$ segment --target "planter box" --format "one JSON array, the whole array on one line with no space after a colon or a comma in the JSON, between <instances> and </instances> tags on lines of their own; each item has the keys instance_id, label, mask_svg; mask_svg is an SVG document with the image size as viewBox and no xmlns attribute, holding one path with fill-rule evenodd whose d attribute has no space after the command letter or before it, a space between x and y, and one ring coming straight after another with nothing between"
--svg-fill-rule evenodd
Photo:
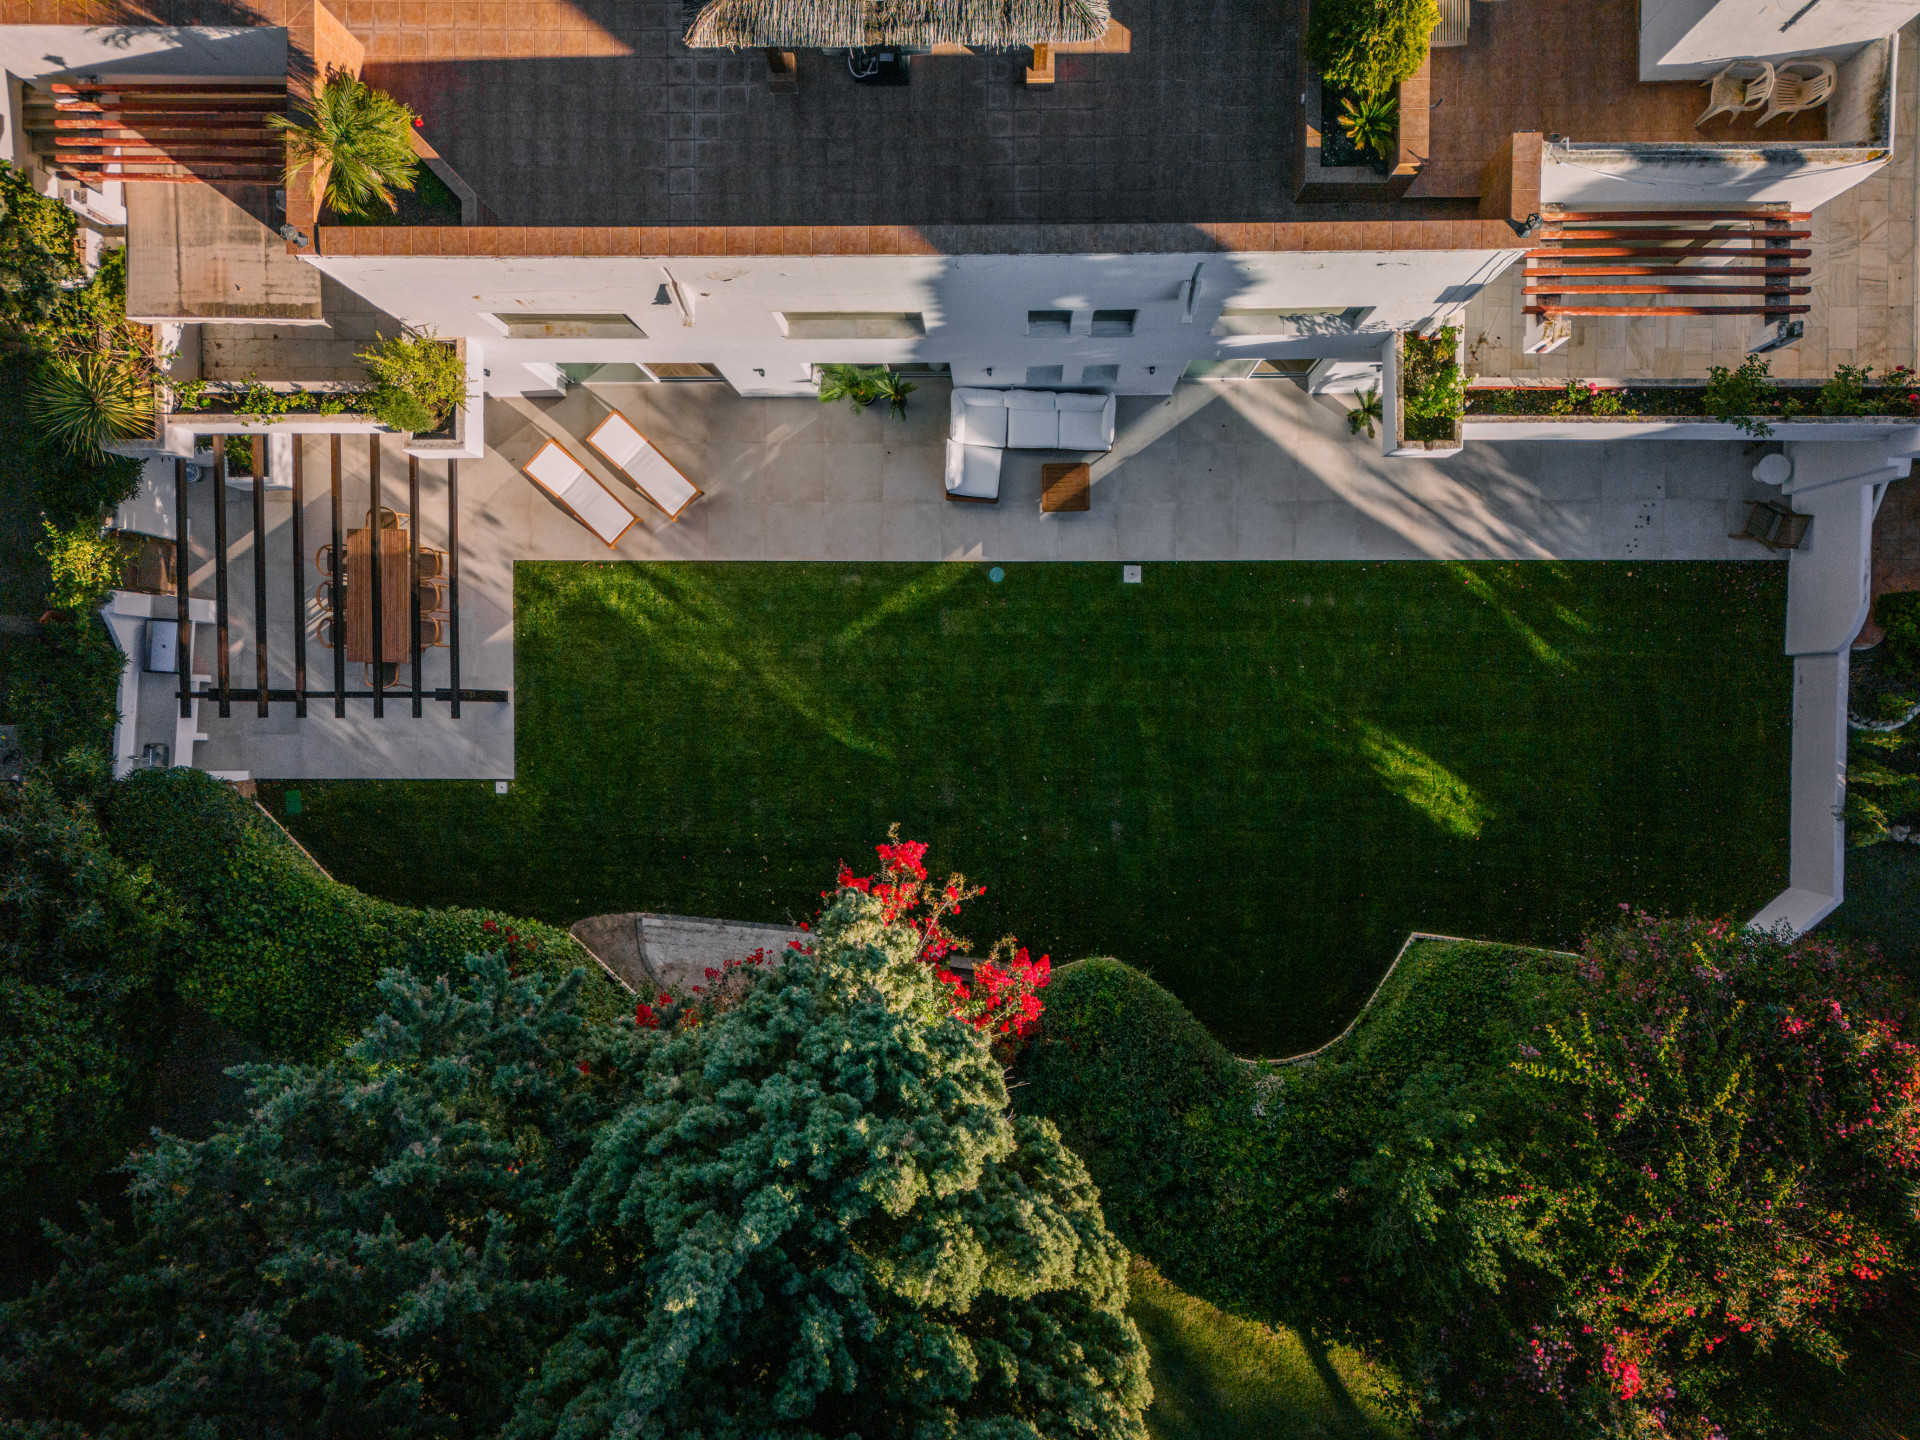
<instances>
[{"instance_id":1,"label":"planter box","mask_svg":"<svg viewBox=\"0 0 1920 1440\"><path fill-rule=\"evenodd\" d=\"M1420 70L1396 87L1399 120L1393 162L1384 173L1372 165L1333 166L1321 164L1321 82L1305 58L1305 28L1301 26L1299 55L1304 100L1296 129L1294 149L1296 203L1334 203L1388 200L1403 197L1413 186L1430 150L1430 57Z\"/></svg>"},{"instance_id":2,"label":"planter box","mask_svg":"<svg viewBox=\"0 0 1920 1440\"><path fill-rule=\"evenodd\" d=\"M1461 427L1463 439L1492 442L1546 440L1613 441L1637 439L1735 441L1748 442L1755 438L1731 424L1711 417L1664 416L1654 417L1502 415L1467 416ZM1853 416L1845 417L1799 417L1771 422L1770 441L1804 441L1827 442L1885 440L1920 451L1920 423L1908 417Z\"/></svg>"},{"instance_id":3,"label":"planter box","mask_svg":"<svg viewBox=\"0 0 1920 1440\"><path fill-rule=\"evenodd\" d=\"M433 459L481 459L485 452L484 423L484 353L481 344L462 337L451 342L462 359L466 376L466 398L442 430L430 435L411 435L404 449L409 456Z\"/></svg>"},{"instance_id":4,"label":"planter box","mask_svg":"<svg viewBox=\"0 0 1920 1440\"><path fill-rule=\"evenodd\" d=\"M1406 332L1395 332L1385 348L1382 393L1382 454L1389 457L1410 458L1442 458L1459 453L1465 445L1462 420L1456 417L1451 436L1443 441L1409 440L1404 433L1405 417L1401 399L1402 378L1404 373ZM1465 328L1456 325L1455 363L1465 370Z\"/></svg>"}]
</instances>

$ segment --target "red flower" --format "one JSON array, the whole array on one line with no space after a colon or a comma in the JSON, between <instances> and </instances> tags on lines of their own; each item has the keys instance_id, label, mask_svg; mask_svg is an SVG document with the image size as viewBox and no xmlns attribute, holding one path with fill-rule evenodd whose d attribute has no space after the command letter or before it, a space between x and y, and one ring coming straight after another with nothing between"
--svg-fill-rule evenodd
<instances>
[{"instance_id":1,"label":"red flower","mask_svg":"<svg viewBox=\"0 0 1920 1440\"><path fill-rule=\"evenodd\" d=\"M642 1028L653 1029L658 1027L659 1021L657 1013L653 1007L642 1001L637 1004L634 1017L636 1024Z\"/></svg>"}]
</instances>

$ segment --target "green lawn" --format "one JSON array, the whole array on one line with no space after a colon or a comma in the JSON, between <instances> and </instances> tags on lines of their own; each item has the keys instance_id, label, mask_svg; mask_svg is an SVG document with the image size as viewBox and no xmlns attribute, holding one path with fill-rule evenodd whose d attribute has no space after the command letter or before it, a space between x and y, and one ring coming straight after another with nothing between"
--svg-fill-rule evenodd
<instances>
[{"instance_id":1,"label":"green lawn","mask_svg":"<svg viewBox=\"0 0 1920 1440\"><path fill-rule=\"evenodd\" d=\"M1135 1262L1128 1309L1149 1349L1154 1400L1145 1417L1151 1440L1387 1440L1404 1434L1385 1406L1386 1392L1373 1370L1354 1352L1341 1348L1328 1349L1284 1329L1273 1329L1233 1317L1175 1288L1144 1263Z\"/></svg>"},{"instance_id":2,"label":"green lawn","mask_svg":"<svg viewBox=\"0 0 1920 1440\"><path fill-rule=\"evenodd\" d=\"M1410 928L1563 946L1620 903L1745 915L1783 887L1791 667L1781 653L1786 568L1762 564L1537 564L1149 564L1144 585L1121 585L1118 564L1009 564L1001 584L980 564L520 564L516 570L518 781L505 799L487 783L305 783L295 831L343 881L408 904L481 904L556 922L633 908L768 920L809 915L841 858L865 868L891 820L989 889L960 927L981 944L1009 931L1060 960L1106 952L1148 969L1239 1052L1283 1053L1319 1042L1344 1025Z\"/></svg>"}]
</instances>

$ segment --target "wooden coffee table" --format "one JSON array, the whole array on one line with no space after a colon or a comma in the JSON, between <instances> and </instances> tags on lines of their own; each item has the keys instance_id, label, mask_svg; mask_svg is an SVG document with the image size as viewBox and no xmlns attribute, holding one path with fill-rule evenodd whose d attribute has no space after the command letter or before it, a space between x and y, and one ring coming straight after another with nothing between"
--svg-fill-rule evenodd
<instances>
[{"instance_id":1,"label":"wooden coffee table","mask_svg":"<svg viewBox=\"0 0 1920 1440\"><path fill-rule=\"evenodd\" d=\"M1042 485L1041 511L1046 512L1084 512L1090 510L1090 468L1085 462L1045 463L1041 466Z\"/></svg>"}]
</instances>

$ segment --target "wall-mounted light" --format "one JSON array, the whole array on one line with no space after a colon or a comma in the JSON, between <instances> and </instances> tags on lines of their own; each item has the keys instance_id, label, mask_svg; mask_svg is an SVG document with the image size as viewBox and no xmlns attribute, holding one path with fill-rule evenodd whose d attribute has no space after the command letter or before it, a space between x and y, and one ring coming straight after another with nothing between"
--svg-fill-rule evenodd
<instances>
[{"instance_id":1,"label":"wall-mounted light","mask_svg":"<svg viewBox=\"0 0 1920 1440\"><path fill-rule=\"evenodd\" d=\"M290 222L281 224L278 232L283 239L292 244L297 248L304 249L310 244L309 238Z\"/></svg>"},{"instance_id":2,"label":"wall-mounted light","mask_svg":"<svg viewBox=\"0 0 1920 1440\"><path fill-rule=\"evenodd\" d=\"M1147 372L1150 376L1156 372L1157 367L1153 365L1149 365L1147 368Z\"/></svg>"},{"instance_id":3,"label":"wall-mounted light","mask_svg":"<svg viewBox=\"0 0 1920 1440\"><path fill-rule=\"evenodd\" d=\"M993 367L987 367L984 372L986 376L991 377L993 373Z\"/></svg>"},{"instance_id":4,"label":"wall-mounted light","mask_svg":"<svg viewBox=\"0 0 1920 1440\"><path fill-rule=\"evenodd\" d=\"M754 372L757 376L764 378L766 371L762 368L755 367Z\"/></svg>"}]
</instances>

